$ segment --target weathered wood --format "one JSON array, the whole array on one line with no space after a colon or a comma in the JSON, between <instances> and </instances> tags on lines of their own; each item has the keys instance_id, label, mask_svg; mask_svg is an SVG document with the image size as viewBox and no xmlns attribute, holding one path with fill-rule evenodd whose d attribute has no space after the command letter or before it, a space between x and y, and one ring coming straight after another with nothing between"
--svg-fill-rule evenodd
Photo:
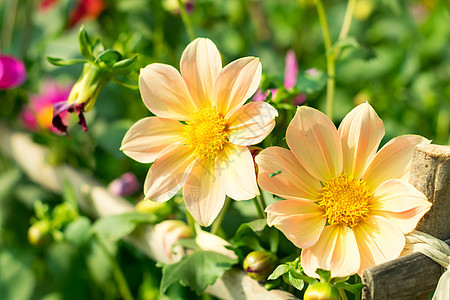
<instances>
[{"instance_id":1,"label":"weathered wood","mask_svg":"<svg viewBox=\"0 0 450 300\"><path fill-rule=\"evenodd\" d=\"M418 145L415 150L411 167L410 176L410 183L425 194L430 202L433 204L430 210L422 219L419 223L416 229L429 234L442 240L450 238L450 146L430 145Z\"/></svg>"},{"instance_id":2,"label":"weathered wood","mask_svg":"<svg viewBox=\"0 0 450 300\"><path fill-rule=\"evenodd\" d=\"M416 252L399 258L392 261L363 270L362 275L362 282L366 285L363 290L362 295L362 299L371 300L384 299L400 300L422 299L420 298L428 299L430 292L434 290L440 277L445 270L431 259L421 253ZM450 245L450 239L446 241Z\"/></svg>"},{"instance_id":3,"label":"weathered wood","mask_svg":"<svg viewBox=\"0 0 450 300\"><path fill-rule=\"evenodd\" d=\"M67 180L74 188L80 207L93 217L101 217L134 211L134 206L123 198L111 194L92 177L67 165L52 166L47 163L46 159L48 149L33 142L29 135L13 132L0 123L0 150L17 162L17 163L32 180L51 191L58 193L62 193L64 181ZM247 276L242 270L233 269L225 273L223 277L218 279L215 284L209 287L206 292L223 299L250 299L267 300L298 299L289 293L279 290L267 291L256 281ZM153 228L147 225L124 239L145 253L150 258L154 260L158 249L162 248L162 241L153 237Z\"/></svg>"},{"instance_id":4,"label":"weathered wood","mask_svg":"<svg viewBox=\"0 0 450 300\"><path fill-rule=\"evenodd\" d=\"M420 253L414 253L367 269L362 272L362 282L366 285L362 294L362 299L372 300L385 299L428 299L430 292L434 290L440 277L445 270L431 259ZM419 223L417 229L443 240L448 239L450 235L450 146L428 145L423 144L416 147L412 161L409 182L424 193L433 205L431 209ZM450 244L450 239L445 242Z\"/></svg>"}]
</instances>

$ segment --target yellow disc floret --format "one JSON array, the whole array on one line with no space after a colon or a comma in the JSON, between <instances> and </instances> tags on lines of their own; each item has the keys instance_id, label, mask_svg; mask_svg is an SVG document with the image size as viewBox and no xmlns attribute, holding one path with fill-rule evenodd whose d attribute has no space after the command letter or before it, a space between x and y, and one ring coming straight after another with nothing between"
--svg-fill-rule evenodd
<instances>
[{"instance_id":1,"label":"yellow disc floret","mask_svg":"<svg viewBox=\"0 0 450 300\"><path fill-rule=\"evenodd\" d=\"M211 159L216 157L219 152L223 149L224 145L228 140L227 126L223 116L217 112L213 106L208 108L205 108L196 112L191 116L190 120L186 122L185 133L186 144L191 147L195 155L203 159Z\"/></svg>"},{"instance_id":2,"label":"yellow disc floret","mask_svg":"<svg viewBox=\"0 0 450 300\"><path fill-rule=\"evenodd\" d=\"M365 181L361 180L354 180L352 177L345 174L341 174L334 178L323 183L318 204L320 206L324 209L329 225L340 224L344 224L353 227L366 218L369 214L369 205L368 203L372 195L369 191Z\"/></svg>"}]
</instances>

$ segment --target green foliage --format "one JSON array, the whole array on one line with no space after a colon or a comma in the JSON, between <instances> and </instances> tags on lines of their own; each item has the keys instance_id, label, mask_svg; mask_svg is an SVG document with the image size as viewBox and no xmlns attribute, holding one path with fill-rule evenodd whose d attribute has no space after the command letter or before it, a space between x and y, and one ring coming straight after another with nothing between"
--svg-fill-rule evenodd
<instances>
[{"instance_id":1,"label":"green foliage","mask_svg":"<svg viewBox=\"0 0 450 300\"><path fill-rule=\"evenodd\" d=\"M199 294L205 290L207 286L212 284L236 263L237 263L237 260L216 252L210 251L197 250L192 254L183 257L179 262L164 266L162 271L163 275L161 283L161 293L164 294L169 287L178 282L185 286L189 286L194 291Z\"/></svg>"}]
</instances>

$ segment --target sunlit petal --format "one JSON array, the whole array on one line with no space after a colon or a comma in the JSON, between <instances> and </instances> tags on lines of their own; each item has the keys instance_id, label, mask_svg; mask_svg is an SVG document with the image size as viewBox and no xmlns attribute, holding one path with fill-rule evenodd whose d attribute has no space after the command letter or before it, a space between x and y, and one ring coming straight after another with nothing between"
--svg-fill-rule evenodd
<instances>
[{"instance_id":1,"label":"sunlit petal","mask_svg":"<svg viewBox=\"0 0 450 300\"><path fill-rule=\"evenodd\" d=\"M212 94L214 83L222 67L221 57L217 48L211 40L204 38L197 38L187 46L182 55L180 66L182 75L188 89L193 99L197 101L204 107L212 104Z\"/></svg>"},{"instance_id":2,"label":"sunlit petal","mask_svg":"<svg viewBox=\"0 0 450 300\"><path fill-rule=\"evenodd\" d=\"M361 178L363 172L366 167L367 163L371 161L377 150L380 142L384 134L384 126L382 121L371 106L367 103L363 103L349 112L340 125L338 132L341 139L344 163L343 172L353 175L355 179Z\"/></svg>"},{"instance_id":3,"label":"sunlit petal","mask_svg":"<svg viewBox=\"0 0 450 300\"><path fill-rule=\"evenodd\" d=\"M262 189L284 198L307 198L313 200L317 199L319 190L321 186L319 180L311 176L299 162L292 152L286 149L279 147L269 147L257 155L256 160L259 169L258 178L258 182Z\"/></svg>"},{"instance_id":4,"label":"sunlit petal","mask_svg":"<svg viewBox=\"0 0 450 300\"><path fill-rule=\"evenodd\" d=\"M313 246L317 241L325 225L326 219L323 212L318 205L309 201L293 200L281 200L270 205L265 209L268 215L267 220L269 226L274 226L284 233L287 238L295 245L300 248L307 248Z\"/></svg>"},{"instance_id":5,"label":"sunlit petal","mask_svg":"<svg viewBox=\"0 0 450 300\"><path fill-rule=\"evenodd\" d=\"M430 208L431 204L427 199L425 195L410 184L398 179L392 179L383 183L374 191L373 196L370 202L370 209L372 214L380 215L383 216L396 226L402 230L404 234L411 232L416 226L418 222Z\"/></svg>"},{"instance_id":6,"label":"sunlit petal","mask_svg":"<svg viewBox=\"0 0 450 300\"><path fill-rule=\"evenodd\" d=\"M161 151L171 144L183 142L183 126L180 122L170 119L155 117L150 117L139 120L126 133L120 149L122 151L128 156L141 163L148 163L153 162Z\"/></svg>"},{"instance_id":7,"label":"sunlit petal","mask_svg":"<svg viewBox=\"0 0 450 300\"><path fill-rule=\"evenodd\" d=\"M230 144L227 144L221 154L217 157L215 166L216 174L225 193L231 198L235 200L244 200L252 198L259 194L256 182L256 177L253 159L247 147Z\"/></svg>"},{"instance_id":8,"label":"sunlit petal","mask_svg":"<svg viewBox=\"0 0 450 300\"><path fill-rule=\"evenodd\" d=\"M390 179L400 179L410 172L409 171L414 150L417 145L423 143L429 143L432 142L420 136L414 135L403 135L395 138L386 143L376 155L364 173L363 178L367 181L368 185L374 189L383 182Z\"/></svg>"},{"instance_id":9,"label":"sunlit petal","mask_svg":"<svg viewBox=\"0 0 450 300\"><path fill-rule=\"evenodd\" d=\"M336 129L334 125L324 114L317 110L306 106L298 107L296 114L288 127L286 137L288 145L298 160L308 172L319 180L323 181L328 180L334 177L342 171L343 163L341 143Z\"/></svg>"},{"instance_id":10,"label":"sunlit petal","mask_svg":"<svg viewBox=\"0 0 450 300\"><path fill-rule=\"evenodd\" d=\"M222 188L216 175L212 162L201 160L196 160L186 181L183 188L183 195L186 205L186 207L190 213L199 224L203 226L209 226L215 219L223 206L225 199L225 193Z\"/></svg>"},{"instance_id":11,"label":"sunlit petal","mask_svg":"<svg viewBox=\"0 0 450 300\"><path fill-rule=\"evenodd\" d=\"M197 109L197 106L189 94L186 85L178 71L171 66L163 64L153 63L142 69L139 78L139 86L142 98L144 103L150 111L160 117L169 118L180 120L187 120L192 113Z\"/></svg>"},{"instance_id":12,"label":"sunlit petal","mask_svg":"<svg viewBox=\"0 0 450 300\"><path fill-rule=\"evenodd\" d=\"M269 134L275 125L274 119L278 114L277 110L267 103L263 102L253 102L243 106L237 110L229 117L227 121L229 125L228 128L230 132L230 142L234 144L245 146L252 145L259 143Z\"/></svg>"},{"instance_id":13,"label":"sunlit petal","mask_svg":"<svg viewBox=\"0 0 450 300\"><path fill-rule=\"evenodd\" d=\"M179 191L186 180L188 174L189 174L194 158L189 148L184 146L174 144L168 147L161 152L155 162L150 169L145 180L144 187L145 198L158 202L166 201L175 195Z\"/></svg>"},{"instance_id":14,"label":"sunlit petal","mask_svg":"<svg viewBox=\"0 0 450 300\"><path fill-rule=\"evenodd\" d=\"M218 76L214 85L213 96L214 102L219 112L225 116L229 113L240 107L243 103L255 93L260 82L262 68L259 59L254 57L246 57L234 61L224 67Z\"/></svg>"},{"instance_id":15,"label":"sunlit petal","mask_svg":"<svg viewBox=\"0 0 450 300\"><path fill-rule=\"evenodd\" d=\"M302 267L308 276L318 278L318 275L315 273L317 268L331 271L331 277L345 277L354 274L359 270L360 262L360 257L356 240L353 231L348 227L344 225L331 225L324 228L320 237L315 245L302 251L301 260Z\"/></svg>"},{"instance_id":16,"label":"sunlit petal","mask_svg":"<svg viewBox=\"0 0 450 300\"><path fill-rule=\"evenodd\" d=\"M405 244L405 238L403 233L395 226L385 218L380 216L373 216L353 228L353 231L356 237L357 242L361 258L361 263L359 272L369 267L397 258L400 254Z\"/></svg>"}]
</instances>

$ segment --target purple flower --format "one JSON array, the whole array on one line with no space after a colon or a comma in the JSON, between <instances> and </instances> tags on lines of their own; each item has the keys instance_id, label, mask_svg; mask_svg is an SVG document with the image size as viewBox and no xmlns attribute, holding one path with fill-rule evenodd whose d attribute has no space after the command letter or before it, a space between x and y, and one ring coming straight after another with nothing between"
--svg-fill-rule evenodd
<instances>
[{"instance_id":1,"label":"purple flower","mask_svg":"<svg viewBox=\"0 0 450 300\"><path fill-rule=\"evenodd\" d=\"M127 172L120 177L114 180L109 184L108 189L110 192L118 196L129 196L133 194L137 191L139 187L139 183L138 180L134 174L130 172Z\"/></svg>"},{"instance_id":2,"label":"purple flower","mask_svg":"<svg viewBox=\"0 0 450 300\"><path fill-rule=\"evenodd\" d=\"M19 59L13 56L9 55L0 55L0 89L11 89L19 86L23 84L26 79L27 75L25 66L23 62Z\"/></svg>"}]
</instances>

